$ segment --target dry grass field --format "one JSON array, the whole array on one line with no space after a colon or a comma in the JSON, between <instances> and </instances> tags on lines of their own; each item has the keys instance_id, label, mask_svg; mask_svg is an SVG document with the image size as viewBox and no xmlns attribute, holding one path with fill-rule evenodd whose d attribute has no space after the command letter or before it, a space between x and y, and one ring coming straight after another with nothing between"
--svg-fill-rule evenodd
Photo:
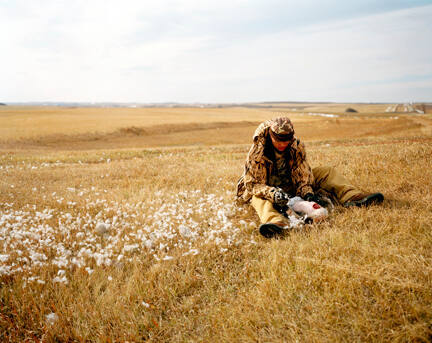
<instances>
[{"instance_id":1,"label":"dry grass field","mask_svg":"<svg viewBox=\"0 0 432 343\"><path fill-rule=\"evenodd\" d=\"M430 342L432 336L432 116L385 112L386 105L355 105L358 113L344 113L345 104L315 104L306 109L262 105L262 108L107 108L0 107L0 342L395 342ZM299 137L306 143L310 165L331 165L363 189L383 192L386 198L382 205L368 208L336 208L327 221L294 230L280 240L265 240L257 231L258 219L249 207L236 207L233 201L236 182L241 173L254 130L259 123L281 113L291 117Z\"/></svg>"}]
</instances>

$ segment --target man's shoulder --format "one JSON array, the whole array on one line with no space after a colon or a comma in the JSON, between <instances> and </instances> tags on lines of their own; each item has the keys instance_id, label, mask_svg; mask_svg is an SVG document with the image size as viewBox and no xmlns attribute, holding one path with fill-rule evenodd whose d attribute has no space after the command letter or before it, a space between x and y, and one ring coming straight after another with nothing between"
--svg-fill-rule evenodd
<instances>
[{"instance_id":1,"label":"man's shoulder","mask_svg":"<svg viewBox=\"0 0 432 343\"><path fill-rule=\"evenodd\" d=\"M305 156L306 154L305 144L298 138L295 138L295 140L291 147L289 151L289 154L291 158L295 158L295 156Z\"/></svg>"},{"instance_id":2,"label":"man's shoulder","mask_svg":"<svg viewBox=\"0 0 432 343\"><path fill-rule=\"evenodd\" d=\"M267 133L272 121L271 120L267 120L259 125L255 131L253 136L253 140L255 143L258 139L259 140L265 139L265 137Z\"/></svg>"},{"instance_id":3,"label":"man's shoulder","mask_svg":"<svg viewBox=\"0 0 432 343\"><path fill-rule=\"evenodd\" d=\"M296 138L295 136L294 141L291 147L293 149L305 149L305 145L303 141L301 141L301 139L297 137Z\"/></svg>"},{"instance_id":4,"label":"man's shoulder","mask_svg":"<svg viewBox=\"0 0 432 343\"><path fill-rule=\"evenodd\" d=\"M296 141L295 141L297 149L303 149L303 150L305 149L305 145L303 141L302 141L298 138L296 138Z\"/></svg>"}]
</instances>

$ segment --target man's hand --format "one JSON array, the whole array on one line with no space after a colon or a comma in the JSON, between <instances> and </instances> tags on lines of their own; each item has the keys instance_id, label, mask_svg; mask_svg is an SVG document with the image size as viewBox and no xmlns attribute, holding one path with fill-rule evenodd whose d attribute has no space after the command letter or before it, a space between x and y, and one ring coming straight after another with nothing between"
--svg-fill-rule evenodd
<instances>
[{"instance_id":1,"label":"man's hand","mask_svg":"<svg viewBox=\"0 0 432 343\"><path fill-rule=\"evenodd\" d=\"M279 189L274 194L274 203L282 207L286 206L289 200L289 198L288 194L283 191Z\"/></svg>"},{"instance_id":2,"label":"man's hand","mask_svg":"<svg viewBox=\"0 0 432 343\"><path fill-rule=\"evenodd\" d=\"M311 193L309 193L305 195L304 200L311 202L314 202L318 204L323 207L325 207L328 205L327 201L324 200L320 195Z\"/></svg>"}]
</instances>

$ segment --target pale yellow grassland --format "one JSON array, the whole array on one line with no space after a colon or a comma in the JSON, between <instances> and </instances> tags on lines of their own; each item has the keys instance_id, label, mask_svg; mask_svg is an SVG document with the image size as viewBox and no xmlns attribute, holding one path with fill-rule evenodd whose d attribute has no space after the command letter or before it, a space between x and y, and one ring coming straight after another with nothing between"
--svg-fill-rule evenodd
<instances>
[{"instance_id":1,"label":"pale yellow grassland","mask_svg":"<svg viewBox=\"0 0 432 343\"><path fill-rule=\"evenodd\" d=\"M269 112L255 109L233 108L222 109L216 108L98 108L87 108L43 107L5 106L0 108L0 141L23 139L62 134L69 135L87 133L105 133L112 132L120 128L131 127L149 127L170 124L179 124L225 122L232 122L242 120L261 121L269 116Z\"/></svg>"},{"instance_id":2,"label":"pale yellow grassland","mask_svg":"<svg viewBox=\"0 0 432 343\"><path fill-rule=\"evenodd\" d=\"M248 206L240 208L228 218L239 231L234 243L223 248L213 241L207 243L199 239L194 244L200 253L183 256L186 247L170 246L169 254L174 259L157 261L145 248L135 251L128 260L108 266L99 266L93 261L88 264L95 271L90 274L82 267L67 268L68 284L54 282L58 269L52 265L36 268L32 273L46 283L29 282L26 272L0 276L0 341L168 342L429 342L432 338L432 155L431 116L387 116L323 118L291 114L298 136L305 141L310 165L331 165L362 189L383 192L387 200L381 205L368 208L336 209L325 222L294 230L281 240L265 240L257 232L258 218ZM120 204L123 212L131 205L140 204L135 226L122 227L122 242L133 237L158 207L172 205L172 196L184 191L200 190L205 194L215 194L224 204L232 204L236 181L240 175L256 124L275 115L271 109L159 109L131 110L124 120L124 109L74 109L55 118L57 109L33 109L24 115L28 120L17 119L21 114L11 114L12 122L23 127L9 126L9 130L21 130L21 140L2 139L0 157L0 215L9 210L31 212L27 205L35 205L37 209L51 208L60 213L94 217L103 212L103 218L112 220L116 211L103 209L103 205L87 206L98 199ZM75 240L59 230L53 237L73 251ZM153 130L156 125L169 124L173 119L182 128L176 131L169 125L165 134ZM206 225L219 214L208 207L199 218ZM198 206L191 194L187 194L178 204ZM55 325L48 324L46 317L50 312L59 315ZM18 255L7 250L0 240L0 252L17 259ZM54 228L60 227L56 216L46 221ZM129 132L131 128L154 127L146 132ZM45 118L48 127L37 126L38 118ZM73 231L94 231L94 224L85 229L74 227ZM0 123L7 123L5 117L0 112ZM56 253L46 248L48 258ZM220 123L214 127L204 126L208 123ZM101 238L93 243L105 245ZM68 126L76 130L70 136ZM104 133L94 139L94 132ZM77 193L88 190L83 197ZM202 233L213 228L205 226Z\"/></svg>"},{"instance_id":3,"label":"pale yellow grassland","mask_svg":"<svg viewBox=\"0 0 432 343\"><path fill-rule=\"evenodd\" d=\"M336 118L329 118L309 115L307 111L301 113L283 109L268 108L264 109L230 108L110 108L14 107L0 107L0 149L62 149L73 150L171 146L237 144L248 144L257 125L262 121L278 115L287 115L291 117L299 137L308 141L317 141L351 138L369 138L373 137L406 135L407 129L416 132L421 128L427 134L430 129L431 116L422 116L386 114L344 114ZM317 112L325 112L327 105L317 106ZM370 111L370 105L358 106L365 111Z\"/></svg>"}]
</instances>

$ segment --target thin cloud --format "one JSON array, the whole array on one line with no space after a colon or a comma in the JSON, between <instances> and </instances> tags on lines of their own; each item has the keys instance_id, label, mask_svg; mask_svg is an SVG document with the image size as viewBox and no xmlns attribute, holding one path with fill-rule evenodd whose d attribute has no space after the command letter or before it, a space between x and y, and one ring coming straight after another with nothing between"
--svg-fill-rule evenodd
<instances>
[{"instance_id":1,"label":"thin cloud","mask_svg":"<svg viewBox=\"0 0 432 343\"><path fill-rule=\"evenodd\" d=\"M0 39L2 46L0 57L0 71L5 81L0 83L1 101L63 101L220 102L269 100L398 101L402 95L412 100L430 100L429 80L420 77L432 73L432 49L429 42L432 31L432 6L405 8L425 3L425 1L383 1L377 5L370 1L339 4L335 1L305 1L298 5L291 1L272 1L264 3L260 1L171 1L153 2L131 1L122 2L97 0L89 2L81 1L48 3L44 1L27 2L17 1L15 5L0 3Z\"/></svg>"}]
</instances>

